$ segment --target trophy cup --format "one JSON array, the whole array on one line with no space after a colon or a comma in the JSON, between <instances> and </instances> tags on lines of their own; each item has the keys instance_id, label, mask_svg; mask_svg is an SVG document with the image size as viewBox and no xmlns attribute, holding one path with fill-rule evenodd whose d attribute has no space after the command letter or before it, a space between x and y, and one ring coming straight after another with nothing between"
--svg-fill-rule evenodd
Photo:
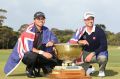
<instances>
[{"instance_id":1,"label":"trophy cup","mask_svg":"<svg viewBox=\"0 0 120 79\"><path fill-rule=\"evenodd\" d=\"M81 66L76 66L74 60L79 57L81 52L82 52L82 46L77 44L70 44L62 43L60 44L56 44L54 45L55 47L58 59L63 60L62 67L62 68L67 69L79 69L80 67Z\"/></svg>"},{"instance_id":2,"label":"trophy cup","mask_svg":"<svg viewBox=\"0 0 120 79\"><path fill-rule=\"evenodd\" d=\"M76 44L71 44L63 43L59 43L61 44L56 44L54 45L55 49L58 59L63 60L62 66L55 66L55 67L50 75L50 79L91 79L91 78L90 76L86 76L85 71L81 66L77 66L74 61L76 58L80 57L82 50L82 45Z\"/></svg>"}]
</instances>

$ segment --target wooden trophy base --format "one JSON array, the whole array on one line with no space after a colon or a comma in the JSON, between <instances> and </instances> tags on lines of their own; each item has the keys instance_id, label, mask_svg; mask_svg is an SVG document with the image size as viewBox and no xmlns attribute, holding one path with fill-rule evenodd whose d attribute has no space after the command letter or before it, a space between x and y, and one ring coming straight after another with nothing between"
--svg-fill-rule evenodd
<instances>
[{"instance_id":1,"label":"wooden trophy base","mask_svg":"<svg viewBox=\"0 0 120 79\"><path fill-rule=\"evenodd\" d=\"M50 79L93 79L89 76L85 76L85 70L84 69L78 70L70 70L72 69L66 70L63 69L59 70L53 70L53 71L49 76Z\"/></svg>"}]
</instances>

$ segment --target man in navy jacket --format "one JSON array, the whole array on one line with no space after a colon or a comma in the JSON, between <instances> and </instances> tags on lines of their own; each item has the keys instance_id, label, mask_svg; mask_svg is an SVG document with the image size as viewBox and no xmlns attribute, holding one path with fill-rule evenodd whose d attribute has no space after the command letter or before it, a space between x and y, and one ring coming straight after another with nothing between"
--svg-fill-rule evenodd
<instances>
[{"instance_id":1,"label":"man in navy jacket","mask_svg":"<svg viewBox=\"0 0 120 79\"><path fill-rule=\"evenodd\" d=\"M82 65L85 69L88 76L90 74L87 70L89 67L91 62L92 63L98 63L99 65L99 72L98 76L105 76L105 69L108 59L107 43L107 40L104 32L101 28L94 26L94 21L95 17L93 13L91 12L85 12L84 17L85 26L81 28L78 29L75 34L70 40L69 42L72 43L78 43L83 45L83 59L84 63L80 65Z\"/></svg>"}]
</instances>

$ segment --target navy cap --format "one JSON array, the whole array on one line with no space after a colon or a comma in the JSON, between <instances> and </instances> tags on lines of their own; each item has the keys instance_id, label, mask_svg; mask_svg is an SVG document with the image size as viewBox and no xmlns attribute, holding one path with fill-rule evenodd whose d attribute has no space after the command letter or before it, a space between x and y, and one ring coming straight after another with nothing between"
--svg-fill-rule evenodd
<instances>
[{"instance_id":1,"label":"navy cap","mask_svg":"<svg viewBox=\"0 0 120 79\"><path fill-rule=\"evenodd\" d=\"M45 14L44 13L39 11L40 12L36 12L34 15L34 20L36 18L40 18L41 17L45 18Z\"/></svg>"}]
</instances>

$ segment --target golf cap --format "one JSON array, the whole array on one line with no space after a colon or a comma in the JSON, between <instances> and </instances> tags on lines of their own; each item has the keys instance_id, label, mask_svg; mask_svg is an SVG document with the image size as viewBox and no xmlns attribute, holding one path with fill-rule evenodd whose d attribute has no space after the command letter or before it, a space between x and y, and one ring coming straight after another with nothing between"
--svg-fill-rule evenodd
<instances>
[{"instance_id":1,"label":"golf cap","mask_svg":"<svg viewBox=\"0 0 120 79\"><path fill-rule=\"evenodd\" d=\"M93 13L91 12L85 12L84 15L84 19L88 19L90 17L95 17Z\"/></svg>"},{"instance_id":2,"label":"golf cap","mask_svg":"<svg viewBox=\"0 0 120 79\"><path fill-rule=\"evenodd\" d=\"M45 14L44 13L39 11L40 12L36 12L34 15L34 20L36 18L40 18L41 17L45 18Z\"/></svg>"}]
</instances>

